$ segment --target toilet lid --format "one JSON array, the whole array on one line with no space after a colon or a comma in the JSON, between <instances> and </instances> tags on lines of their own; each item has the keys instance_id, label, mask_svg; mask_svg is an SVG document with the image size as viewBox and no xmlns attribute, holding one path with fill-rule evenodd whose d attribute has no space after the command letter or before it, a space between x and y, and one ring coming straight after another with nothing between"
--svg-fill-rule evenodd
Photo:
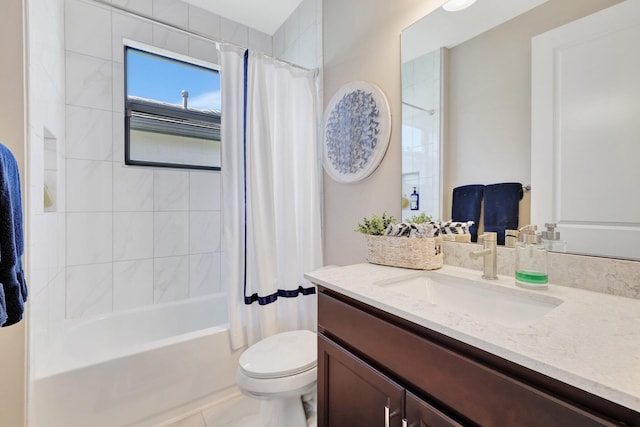
<instances>
[{"instance_id":1,"label":"toilet lid","mask_svg":"<svg viewBox=\"0 0 640 427\"><path fill-rule=\"evenodd\" d=\"M266 338L249 347L240 357L239 366L242 372L249 377L258 378L276 378L294 375L317 366L317 338L315 333L307 330L300 330L280 333Z\"/></svg>"}]
</instances>

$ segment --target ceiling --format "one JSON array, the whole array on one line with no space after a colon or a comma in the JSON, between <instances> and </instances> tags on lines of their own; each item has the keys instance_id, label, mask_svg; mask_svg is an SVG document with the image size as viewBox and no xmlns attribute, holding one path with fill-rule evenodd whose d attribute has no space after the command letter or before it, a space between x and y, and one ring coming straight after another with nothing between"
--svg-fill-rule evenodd
<instances>
[{"instance_id":1,"label":"ceiling","mask_svg":"<svg viewBox=\"0 0 640 427\"><path fill-rule=\"evenodd\" d=\"M271 0L267 1L263 0L184 0L186 2L224 17L265 33L272 36L298 6L302 0Z\"/></svg>"}]
</instances>

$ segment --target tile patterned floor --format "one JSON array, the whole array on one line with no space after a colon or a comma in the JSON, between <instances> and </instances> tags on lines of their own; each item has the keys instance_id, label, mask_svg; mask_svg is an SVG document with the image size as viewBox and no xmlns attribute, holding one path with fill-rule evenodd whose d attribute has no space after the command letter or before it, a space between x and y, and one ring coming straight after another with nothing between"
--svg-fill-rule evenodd
<instances>
[{"instance_id":1,"label":"tile patterned floor","mask_svg":"<svg viewBox=\"0 0 640 427\"><path fill-rule=\"evenodd\" d=\"M241 395L237 395L219 404L214 405L199 412L174 423L162 425L162 427L261 427L259 414L261 402ZM308 422L309 427L316 427L316 415L315 410L307 416L309 416ZM307 411L312 408L315 409L315 405L312 407L307 407Z\"/></svg>"},{"instance_id":2,"label":"tile patterned floor","mask_svg":"<svg viewBox=\"0 0 640 427\"><path fill-rule=\"evenodd\" d=\"M220 404L215 405L172 424L166 425L164 427L260 427L259 418L260 402L256 400L240 395Z\"/></svg>"}]
</instances>

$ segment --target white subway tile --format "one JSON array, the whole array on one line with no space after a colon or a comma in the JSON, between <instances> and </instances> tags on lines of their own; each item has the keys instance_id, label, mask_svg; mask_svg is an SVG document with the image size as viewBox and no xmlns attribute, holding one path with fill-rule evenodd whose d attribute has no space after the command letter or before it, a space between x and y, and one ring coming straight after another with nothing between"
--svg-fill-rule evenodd
<instances>
[{"instance_id":1,"label":"white subway tile","mask_svg":"<svg viewBox=\"0 0 640 427\"><path fill-rule=\"evenodd\" d=\"M191 254L197 253L216 252L220 252L221 242L221 216L219 211L205 211L203 212L190 212L190 222L189 227L190 231L189 250Z\"/></svg>"},{"instance_id":2,"label":"white subway tile","mask_svg":"<svg viewBox=\"0 0 640 427\"><path fill-rule=\"evenodd\" d=\"M273 38L267 34L261 32L251 28L248 28L248 47L256 51L264 53L266 55L272 56L273 52Z\"/></svg>"},{"instance_id":3,"label":"white subway tile","mask_svg":"<svg viewBox=\"0 0 640 427\"><path fill-rule=\"evenodd\" d=\"M34 6L34 1L32 0L29 5L29 27L39 30L34 31L30 31L29 38L30 47L33 45L45 46L51 49L64 49L64 31L65 12L64 1L58 0L54 1L46 0L37 1L37 6Z\"/></svg>"},{"instance_id":4,"label":"white subway tile","mask_svg":"<svg viewBox=\"0 0 640 427\"><path fill-rule=\"evenodd\" d=\"M154 257L163 257L181 255L186 255L189 251L189 212L154 212Z\"/></svg>"},{"instance_id":5,"label":"white subway tile","mask_svg":"<svg viewBox=\"0 0 640 427\"><path fill-rule=\"evenodd\" d=\"M66 246L67 265L71 266L88 264L112 262L112 242L113 238L112 227L112 213L67 213Z\"/></svg>"},{"instance_id":6,"label":"white subway tile","mask_svg":"<svg viewBox=\"0 0 640 427\"><path fill-rule=\"evenodd\" d=\"M153 0L110 0L115 5L123 7L128 10L148 15L153 15Z\"/></svg>"},{"instance_id":7,"label":"white subway tile","mask_svg":"<svg viewBox=\"0 0 640 427\"><path fill-rule=\"evenodd\" d=\"M220 210L221 188L221 176L220 172L191 172L189 181L190 185L189 196L189 209L192 211L205 211Z\"/></svg>"},{"instance_id":8,"label":"white subway tile","mask_svg":"<svg viewBox=\"0 0 640 427\"><path fill-rule=\"evenodd\" d=\"M54 324L61 325L61 321L65 319L66 313L66 286L67 280L66 269L62 268L58 273L54 280L49 284L49 319L51 326Z\"/></svg>"},{"instance_id":9,"label":"white subway tile","mask_svg":"<svg viewBox=\"0 0 640 427\"><path fill-rule=\"evenodd\" d=\"M284 24L285 34L285 49L291 47L296 41L301 34L300 21L300 11L298 7L287 19Z\"/></svg>"},{"instance_id":10,"label":"white subway tile","mask_svg":"<svg viewBox=\"0 0 640 427\"><path fill-rule=\"evenodd\" d=\"M221 17L221 37L223 41L229 42L238 46L243 47L248 47L249 42L248 35L248 27L231 20Z\"/></svg>"},{"instance_id":11,"label":"white subway tile","mask_svg":"<svg viewBox=\"0 0 640 427\"><path fill-rule=\"evenodd\" d=\"M197 59L211 63L213 65L219 65L218 52L215 43L195 37L189 37L189 56Z\"/></svg>"},{"instance_id":12,"label":"white subway tile","mask_svg":"<svg viewBox=\"0 0 640 427\"><path fill-rule=\"evenodd\" d=\"M113 156L112 158L114 162L118 162L120 165L124 165L124 158L125 130L125 121L123 112L114 112L112 119L112 138Z\"/></svg>"},{"instance_id":13,"label":"white subway tile","mask_svg":"<svg viewBox=\"0 0 640 427\"><path fill-rule=\"evenodd\" d=\"M112 35L111 39L112 51L112 58L113 62L124 63L124 39L140 42L151 45L153 42L153 25L149 22L136 17L115 12L112 14Z\"/></svg>"},{"instance_id":14,"label":"white subway tile","mask_svg":"<svg viewBox=\"0 0 640 427\"><path fill-rule=\"evenodd\" d=\"M113 62L112 65L112 78L113 76L112 85L113 90L112 97L112 112L120 112L124 113L125 109L125 85L124 80L125 72L123 63Z\"/></svg>"},{"instance_id":15,"label":"white subway tile","mask_svg":"<svg viewBox=\"0 0 640 427\"><path fill-rule=\"evenodd\" d=\"M79 318L111 312L113 307L112 302L113 298L112 285L112 263L97 264L69 267L67 269L66 281L67 287L66 298L67 314L67 318Z\"/></svg>"},{"instance_id":16,"label":"white subway tile","mask_svg":"<svg viewBox=\"0 0 640 427\"><path fill-rule=\"evenodd\" d=\"M71 52L66 52L66 101L68 105L75 105L112 111L112 66L111 61L92 57Z\"/></svg>"},{"instance_id":17,"label":"white subway tile","mask_svg":"<svg viewBox=\"0 0 640 427\"><path fill-rule=\"evenodd\" d=\"M109 60L111 59L111 14L110 10L102 6L77 0L66 0L65 5L65 46L67 50Z\"/></svg>"},{"instance_id":18,"label":"white subway tile","mask_svg":"<svg viewBox=\"0 0 640 427\"><path fill-rule=\"evenodd\" d=\"M153 211L154 197L154 171L150 168L134 166L127 166L113 162L113 203L114 211Z\"/></svg>"},{"instance_id":19,"label":"white subway tile","mask_svg":"<svg viewBox=\"0 0 640 427\"><path fill-rule=\"evenodd\" d=\"M277 31L273 36L272 49L272 55L276 58L281 59L281 55L285 52L285 30L283 24Z\"/></svg>"},{"instance_id":20,"label":"white subway tile","mask_svg":"<svg viewBox=\"0 0 640 427\"><path fill-rule=\"evenodd\" d=\"M316 53L315 42L317 35L315 26L311 25L302 33L298 40L299 47L298 56L299 60L297 65L310 69L317 68L320 64L316 63L317 54Z\"/></svg>"},{"instance_id":21,"label":"white subway tile","mask_svg":"<svg viewBox=\"0 0 640 427\"><path fill-rule=\"evenodd\" d=\"M149 258L153 258L154 233L153 235L154 214L151 212L116 212L114 215L114 242L113 253L114 261L131 260Z\"/></svg>"},{"instance_id":22,"label":"white subway tile","mask_svg":"<svg viewBox=\"0 0 640 427\"><path fill-rule=\"evenodd\" d=\"M177 256L179 257L157 258L154 259L154 303L159 303L178 300L188 298L189 294L189 285L188 281L189 269L189 256Z\"/></svg>"},{"instance_id":23,"label":"white subway tile","mask_svg":"<svg viewBox=\"0 0 640 427\"><path fill-rule=\"evenodd\" d=\"M316 7L315 0L303 0L297 8L299 20L299 27L301 32L304 32L308 28L316 23L317 19L316 12Z\"/></svg>"},{"instance_id":24,"label":"white subway tile","mask_svg":"<svg viewBox=\"0 0 640 427\"><path fill-rule=\"evenodd\" d=\"M153 46L183 55L188 55L189 43L189 38L186 34L173 30L172 30L160 25L154 24L153 27Z\"/></svg>"},{"instance_id":25,"label":"white subway tile","mask_svg":"<svg viewBox=\"0 0 640 427\"><path fill-rule=\"evenodd\" d=\"M189 7L187 3L180 0L153 0L153 16L163 21L183 27L187 27L189 22Z\"/></svg>"},{"instance_id":26,"label":"white subway tile","mask_svg":"<svg viewBox=\"0 0 640 427\"><path fill-rule=\"evenodd\" d=\"M220 253L204 253L198 254L190 255L190 272L189 279L190 297L197 297L221 291L220 280Z\"/></svg>"},{"instance_id":27,"label":"white subway tile","mask_svg":"<svg viewBox=\"0 0 640 427\"><path fill-rule=\"evenodd\" d=\"M90 108L71 106L66 107L66 132L67 158L90 160L111 160L113 152L113 140L112 136L113 126L113 115L108 111Z\"/></svg>"},{"instance_id":28,"label":"white subway tile","mask_svg":"<svg viewBox=\"0 0 640 427\"><path fill-rule=\"evenodd\" d=\"M106 212L112 210L112 162L104 162L100 161L67 159L67 183L66 189L67 193L67 212Z\"/></svg>"},{"instance_id":29,"label":"white subway tile","mask_svg":"<svg viewBox=\"0 0 640 427\"><path fill-rule=\"evenodd\" d=\"M153 304L153 295L154 263L152 258L142 260L115 262L113 266L114 311L124 310L132 308L145 306Z\"/></svg>"},{"instance_id":30,"label":"white subway tile","mask_svg":"<svg viewBox=\"0 0 640 427\"><path fill-rule=\"evenodd\" d=\"M188 210L189 204L189 172L184 171L166 170L154 170L154 209L157 211L184 211Z\"/></svg>"},{"instance_id":31,"label":"white subway tile","mask_svg":"<svg viewBox=\"0 0 640 427\"><path fill-rule=\"evenodd\" d=\"M208 35L215 40L221 40L221 17L218 15L189 4L189 28L199 33Z\"/></svg>"}]
</instances>

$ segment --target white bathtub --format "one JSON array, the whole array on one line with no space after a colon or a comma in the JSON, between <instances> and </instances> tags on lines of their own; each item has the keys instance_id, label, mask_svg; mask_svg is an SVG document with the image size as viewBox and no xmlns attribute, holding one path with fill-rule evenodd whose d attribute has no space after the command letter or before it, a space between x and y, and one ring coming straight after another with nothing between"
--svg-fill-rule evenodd
<instances>
[{"instance_id":1,"label":"white bathtub","mask_svg":"<svg viewBox=\"0 0 640 427\"><path fill-rule=\"evenodd\" d=\"M52 347L47 361L37 375L31 389L29 426L44 427L103 426L108 427L127 426L158 418L162 414L235 389L235 372L240 352L231 352L228 333L226 294L210 296L112 314L72 325Z\"/></svg>"}]
</instances>

